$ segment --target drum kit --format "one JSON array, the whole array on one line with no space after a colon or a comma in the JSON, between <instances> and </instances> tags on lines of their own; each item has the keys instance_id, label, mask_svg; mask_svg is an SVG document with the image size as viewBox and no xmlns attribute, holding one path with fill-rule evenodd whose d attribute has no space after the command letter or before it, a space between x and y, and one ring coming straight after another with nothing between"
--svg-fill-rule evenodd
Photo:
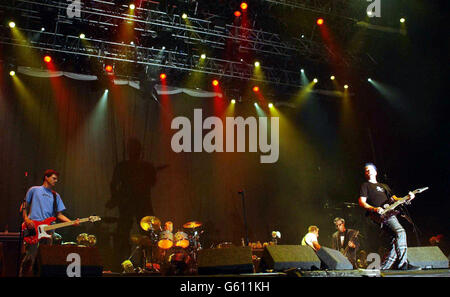
<instances>
[{"instance_id":1,"label":"drum kit","mask_svg":"<svg viewBox=\"0 0 450 297\"><path fill-rule=\"evenodd\" d=\"M198 251L202 249L200 241L200 236L203 232L200 228L203 223L196 221L191 221L183 224L183 230L178 230L174 234L173 229L173 224L169 221L162 225L161 220L154 216L145 216L140 221L140 226L147 235L132 235L130 239L132 243L142 250L143 254L145 269L149 271L159 271L162 265L173 265L177 261L182 261L192 267L196 265Z\"/></svg>"}]
</instances>

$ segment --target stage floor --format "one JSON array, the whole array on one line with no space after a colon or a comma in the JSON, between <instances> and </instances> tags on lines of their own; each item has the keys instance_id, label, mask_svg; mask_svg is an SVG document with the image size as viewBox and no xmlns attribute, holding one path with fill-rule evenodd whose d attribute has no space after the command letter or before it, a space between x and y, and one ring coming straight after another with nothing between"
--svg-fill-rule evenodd
<instances>
[{"instance_id":1,"label":"stage floor","mask_svg":"<svg viewBox=\"0 0 450 297\"><path fill-rule=\"evenodd\" d=\"M127 274L113 273L103 273L103 277L118 277L122 276L129 277L185 277L191 278L204 277L219 277L232 278L236 277L240 278L253 277L270 277L274 278L285 277L450 277L450 269L427 269L416 271L385 270L384 271L376 270L368 270L361 269L357 270L328 270L306 271L292 271L287 273L283 272L265 273L234 274L204 275L182 275L174 276L162 275L159 273L131 273Z\"/></svg>"}]
</instances>

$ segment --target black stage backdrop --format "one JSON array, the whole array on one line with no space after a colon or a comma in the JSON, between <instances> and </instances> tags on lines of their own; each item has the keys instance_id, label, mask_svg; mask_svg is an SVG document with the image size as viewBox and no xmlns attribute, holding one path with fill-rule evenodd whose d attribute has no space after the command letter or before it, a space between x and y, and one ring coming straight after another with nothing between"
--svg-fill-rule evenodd
<instances>
[{"instance_id":1,"label":"black stage backdrop","mask_svg":"<svg viewBox=\"0 0 450 297\"><path fill-rule=\"evenodd\" d=\"M218 98L199 98L186 95L158 96L159 103L150 96L129 86L112 86L107 95L97 82L85 82L62 78L32 78L18 74L19 83L2 83L0 106L0 126L2 133L0 145L0 200L0 226L16 232L20 221L18 207L29 186L41 184L43 170L53 168L62 173L57 188L67 208L66 214L71 218L84 217L95 214L105 218L101 223L61 229L64 241L76 241L76 235L85 232L96 234L106 254L113 249L113 235L127 217L153 215L164 221L173 221L175 231L188 221L196 220L204 223L203 244L206 248L221 242L232 242L238 246L245 234L242 205L238 190L245 189L249 236L250 241L269 241L271 231L277 230L282 233L281 244L299 244L309 225L320 226L320 243L330 246L330 235L335 231L332 220L336 216L346 217L348 227L361 228L363 236L363 246L375 250L380 239L372 234L373 230L357 207L347 206L344 202L357 203L360 184L363 180L363 165L365 161L373 161L376 155L383 156L380 174L390 169L389 183L402 195L418 186L431 186L430 194L423 200L418 199L416 207L412 207L413 216L421 223L422 242L435 233L444 232L447 225L444 212L438 205L448 205L433 187L441 189L445 178L438 179L423 172L412 174L413 170L436 168L441 161L439 154L433 155L431 151L423 152L428 146L425 141L438 141L435 136L421 136L422 146L409 150L409 156L401 155L407 147L388 144L399 137L404 145L415 140L398 136L397 125L388 121L392 111L385 110L375 102L367 114L367 106L362 110L337 98L312 95L302 103L300 108L279 107L280 119L280 147L279 160L272 164L260 164L260 153L174 153L169 145L175 130L170 129L171 120L176 116L186 116L193 122L194 108L201 108L204 116L223 115L229 102ZM111 198L110 186L116 166L128 158L130 140L141 148L141 162L130 163L124 174L137 189L136 195L117 195L119 205L134 205L120 214L117 208L110 209L105 206ZM234 116L257 116L253 103L249 101L235 105ZM426 206L436 209L434 219L415 215ZM380 125L369 128L368 119L375 113L383 114L378 121ZM128 243L128 235L121 234L120 240ZM410 234L409 241L416 246L414 234ZM140 232L134 224L130 233Z\"/></svg>"}]
</instances>

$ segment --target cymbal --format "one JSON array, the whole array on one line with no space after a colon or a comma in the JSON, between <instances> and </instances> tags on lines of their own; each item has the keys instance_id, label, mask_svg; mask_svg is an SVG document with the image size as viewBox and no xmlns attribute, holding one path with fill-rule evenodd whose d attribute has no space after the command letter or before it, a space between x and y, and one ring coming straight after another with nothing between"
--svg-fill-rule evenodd
<instances>
[{"instance_id":1,"label":"cymbal","mask_svg":"<svg viewBox=\"0 0 450 297\"><path fill-rule=\"evenodd\" d=\"M130 240L133 244L138 245L146 246L147 247L152 245L151 241L149 237L145 235L134 234L130 236Z\"/></svg>"},{"instance_id":2,"label":"cymbal","mask_svg":"<svg viewBox=\"0 0 450 297\"><path fill-rule=\"evenodd\" d=\"M184 228L196 228L202 226L202 223L197 221L190 221L192 222L188 222L183 225Z\"/></svg>"},{"instance_id":3,"label":"cymbal","mask_svg":"<svg viewBox=\"0 0 450 297\"><path fill-rule=\"evenodd\" d=\"M151 230L156 231L154 230L160 229L161 223L161 222L157 217L153 216L146 216L141 219L140 224L141 228L145 231L149 231Z\"/></svg>"}]
</instances>

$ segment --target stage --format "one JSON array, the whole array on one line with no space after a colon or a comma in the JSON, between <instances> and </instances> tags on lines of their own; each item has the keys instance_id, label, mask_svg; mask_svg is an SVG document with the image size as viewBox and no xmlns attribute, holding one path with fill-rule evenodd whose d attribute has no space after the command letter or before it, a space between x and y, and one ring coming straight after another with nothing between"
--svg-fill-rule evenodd
<instances>
[{"instance_id":1,"label":"stage","mask_svg":"<svg viewBox=\"0 0 450 297\"><path fill-rule=\"evenodd\" d=\"M102 277L133 277L180 278L190 278L194 279L199 278L231 278L229 279L238 278L279 278L294 277L317 278L326 278L369 277L381 278L400 277L450 277L450 269L427 269L416 271L386 270L376 270L358 269L356 270L329 270L307 271L296 270L289 272L263 273L235 274L212 275L170 276L163 276L159 273L132 273L126 274L106 272L103 273Z\"/></svg>"}]
</instances>

